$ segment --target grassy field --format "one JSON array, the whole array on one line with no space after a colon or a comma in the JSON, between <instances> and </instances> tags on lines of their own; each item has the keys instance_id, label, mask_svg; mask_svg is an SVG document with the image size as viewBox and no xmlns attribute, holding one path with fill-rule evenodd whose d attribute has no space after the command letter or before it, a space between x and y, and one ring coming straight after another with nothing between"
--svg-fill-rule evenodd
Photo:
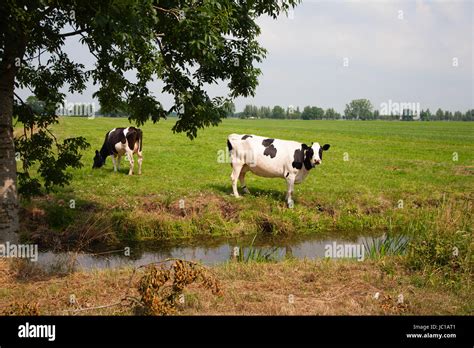
<instances>
[{"instance_id":1,"label":"grassy field","mask_svg":"<svg viewBox=\"0 0 474 348\"><path fill-rule=\"evenodd\" d=\"M231 133L257 134L309 143L316 141L332 144L330 151L325 154L324 165L314 171L303 185L299 186L297 197L301 203L309 206L316 202L333 202L339 199L351 200L356 197L366 196L370 202L384 194L391 199L405 199L409 202L412 195L422 199L438 197L444 193L459 195L473 190L472 175L474 171L474 123L434 122L430 123L307 121L249 120L225 120L220 126L201 130L197 139L191 141L182 134L173 134L170 130L173 120L143 126L144 136L144 171L141 177L128 177L118 174L114 176L110 159L103 170L91 171L93 152L101 147L105 132L114 127L129 125L126 119L99 118L92 120L81 118L62 118L60 125L53 129L62 138L79 135L84 136L92 145L91 150L84 154L84 169L75 172L75 179L70 191L80 199L114 203L118 197L139 197L152 194L169 196L175 199L190 197L207 191L220 196L230 194L230 164L218 162L218 151L226 151L226 136ZM257 178L253 176L249 181L249 186L257 194L268 194L276 196L275 204L281 203L286 186L285 181ZM455 151L458 155L458 161L452 161ZM123 165L122 174L127 174L127 168ZM344 153L348 154L348 161L344 161Z\"/></svg>"},{"instance_id":2,"label":"grassy field","mask_svg":"<svg viewBox=\"0 0 474 348\"><path fill-rule=\"evenodd\" d=\"M25 233L31 236L33 226L38 226L38 219L45 218L50 230L63 230L67 227L72 234L76 233L74 226L79 219L78 228L83 228L85 219L90 230L108 231L109 243L136 240L178 239L203 236L232 236L262 232L285 235L297 233L321 233L336 230L346 234L385 230L390 225L396 227L405 226L409 222L430 219L430 214L444 201L449 200L456 209L466 210L466 204L472 204L474 161L474 124L437 122L429 123L245 120L226 120L218 127L202 130L197 139L191 141L182 134L173 134L170 130L174 120L144 125L144 153L143 176L126 176L128 163L123 160L121 173L114 173L110 158L103 169L92 170L92 159L95 149L100 149L106 131L115 127L129 125L126 119L97 118L91 120L83 118L62 118L53 130L61 138L82 135L91 143L91 148L83 155L84 168L75 171L72 185L44 198L26 204ZM323 165L312 171L304 183L296 187L295 210L287 209L284 200L286 184L284 180L259 178L248 174L248 186L252 194L239 201L230 196L230 165L218 160L225 157L227 135L234 132L256 134L310 143L314 141L331 144L331 149L325 154ZM178 208L180 199L184 200L185 212ZM74 209L70 209L70 201L74 200Z\"/></svg>"},{"instance_id":3,"label":"grassy field","mask_svg":"<svg viewBox=\"0 0 474 348\"><path fill-rule=\"evenodd\" d=\"M268 236L282 238L325 236L353 238L362 235L391 235L407 237L409 242L404 249L391 254L388 241L371 250L367 261L289 260L278 262L231 262L213 268L224 289L223 296L216 297L194 285L185 291L186 303L177 313L193 314L472 314L474 309L472 286L474 259L473 219L474 123L434 122L382 122L226 120L218 127L202 130L194 141L170 131L174 120L144 125L144 159L142 176L127 176L126 161L120 173L114 173L109 158L104 168L92 171L92 159L95 149L99 149L107 129L129 125L125 119L108 119L61 118L54 131L60 138L84 135L92 146L83 156L84 168L73 171L74 178L72 184L53 193L22 203L22 234L24 239L52 249L88 249L96 243L109 247L137 241L180 242L189 245L201 239L236 238ZM6 285L0 292L0 308L6 313L24 313L25 304L35 302L41 314L72 314L71 310L98 306L120 300L124 294L132 269L42 275L40 271L4 262L0 266L0 281ZM239 201L230 196L230 164L217 161L226 150L226 136L233 132L256 134L305 142L331 143L331 148L325 155L323 161L295 191L295 209L287 209L284 199L286 183L279 179L267 179L248 175L247 184L251 193ZM115 306L77 313L93 314L134 314L131 308ZM79 305L70 308L65 300L71 291L80 299ZM399 306L395 300L401 292L408 301ZM289 293L295 296L295 303L288 304ZM184 211L178 207L181 198L185 205ZM380 300L373 300L375 292L380 292Z\"/></svg>"},{"instance_id":4,"label":"grassy field","mask_svg":"<svg viewBox=\"0 0 474 348\"><path fill-rule=\"evenodd\" d=\"M24 232L26 236L39 235L33 232L37 226L49 225L48 230L64 230L67 226L70 234L79 233L73 225L80 229L87 225L89 234L93 234L93 230L108 231L109 243L136 240L172 240L206 236L231 236L252 235L259 232L284 235L326 233L330 231L355 235L394 228L406 228L408 224L432 220L433 212L448 201L452 209L465 211L472 207L474 162L474 124L449 122L371 122L252 120L225 120L220 126L201 130L197 139L191 141L183 135L171 133L173 119L143 126L144 136L144 152L143 175L127 176L127 162L123 160L121 173L114 173L110 158L104 168L92 170L92 159L95 149L100 149L105 133L112 128L129 125L127 119L93 118L61 118L53 130L60 138L82 135L92 144L83 157L84 168L73 171L74 177L71 185L45 197L24 204ZM255 134L304 142L331 143L331 148L324 156L323 164L311 172L305 182L296 186L295 209L288 209L284 201L286 186L285 180L259 178L249 173L247 181L251 194L238 201L230 196L230 164L218 163L226 149L226 136L232 132ZM180 199L184 200L185 212L178 208ZM40 244L46 244L51 241L44 237ZM75 208L69 209L71 200L74 200ZM52 237L43 230L40 235Z\"/></svg>"}]
</instances>

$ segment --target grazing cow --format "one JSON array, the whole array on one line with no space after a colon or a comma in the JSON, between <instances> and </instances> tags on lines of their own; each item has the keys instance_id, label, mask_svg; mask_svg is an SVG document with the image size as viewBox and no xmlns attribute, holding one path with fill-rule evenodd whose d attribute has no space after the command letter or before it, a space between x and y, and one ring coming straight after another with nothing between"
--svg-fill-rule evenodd
<instances>
[{"instance_id":1,"label":"grazing cow","mask_svg":"<svg viewBox=\"0 0 474 348\"><path fill-rule=\"evenodd\" d=\"M311 169L322 162L323 151L327 151L330 147L328 143L321 147L318 143L314 143L310 146L298 142L269 138L253 135L248 135L230 134L228 138L227 144L231 157L232 174L231 174L233 193L238 199L237 181L239 178L241 186L245 193L249 193L245 183L245 175L249 171L259 176L266 177L278 177L286 179L288 187L286 198L289 207L293 206L292 196L294 185L302 182L308 174Z\"/></svg>"},{"instance_id":2,"label":"grazing cow","mask_svg":"<svg viewBox=\"0 0 474 348\"><path fill-rule=\"evenodd\" d=\"M143 160L142 151L142 141L143 137L140 129L133 127L129 127L125 128L114 128L106 134L104 143L100 151L96 150L94 159L93 168L101 168L105 163L106 157L110 155L111 156L115 172L120 169L120 161L122 156L126 155L130 163L129 175L133 175L134 165L133 155L137 153L138 159L138 174L141 174L142 160Z\"/></svg>"}]
</instances>

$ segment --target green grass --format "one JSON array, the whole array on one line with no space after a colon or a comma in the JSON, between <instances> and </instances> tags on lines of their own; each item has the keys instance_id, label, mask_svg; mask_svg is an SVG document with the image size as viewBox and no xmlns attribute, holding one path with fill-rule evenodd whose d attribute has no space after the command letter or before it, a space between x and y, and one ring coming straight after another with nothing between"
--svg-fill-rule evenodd
<instances>
[{"instance_id":1,"label":"green grass","mask_svg":"<svg viewBox=\"0 0 474 348\"><path fill-rule=\"evenodd\" d=\"M29 210L34 206L43 207L52 222L51 230L61 230L75 224L80 233L84 228L84 216L94 215L106 221L100 226L111 233L113 241L136 240L168 240L197 237L234 236L261 234L289 236L293 235L330 233L360 235L387 231L390 220L395 231L414 221L428 221L443 199L458 202L473 202L474 123L449 122L316 121L262 120L225 119L220 126L201 130L193 142L182 134L173 134L171 130L175 120L171 119L155 124L149 123L141 127L144 133L143 146L143 175L128 176L128 163L122 159L122 171L114 174L110 157L102 169L92 170L92 160L95 149L100 149L106 132L112 128L130 125L126 119L102 118L63 118L52 129L59 138L84 136L92 145L83 155L84 168L72 171L75 176L71 185L60 189L46 199L37 199L23 205ZM311 172L307 179L294 190L295 209L287 209L284 199L286 184L284 180L260 178L251 174L247 175L247 185L251 193L239 201L231 197L230 163L218 163L219 151L226 151L226 138L229 133L255 134L304 142L330 143L332 148L324 155L323 164ZM60 199L67 203L72 199L76 200L76 207L71 216L64 213L64 207L56 208ZM34 228L25 220L27 237ZM178 206L179 199L184 199L185 209L183 213ZM458 160L453 162L453 153L457 153Z\"/></svg>"}]
</instances>

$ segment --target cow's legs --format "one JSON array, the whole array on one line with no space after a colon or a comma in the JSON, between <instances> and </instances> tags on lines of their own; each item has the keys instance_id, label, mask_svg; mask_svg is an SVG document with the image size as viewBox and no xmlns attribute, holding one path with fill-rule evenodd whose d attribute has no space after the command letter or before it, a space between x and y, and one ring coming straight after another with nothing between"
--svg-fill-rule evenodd
<instances>
[{"instance_id":1,"label":"cow's legs","mask_svg":"<svg viewBox=\"0 0 474 348\"><path fill-rule=\"evenodd\" d=\"M117 157L117 170L120 171L121 156L120 153Z\"/></svg>"},{"instance_id":2,"label":"cow's legs","mask_svg":"<svg viewBox=\"0 0 474 348\"><path fill-rule=\"evenodd\" d=\"M293 208L294 204L294 202L292 199L292 194L294 190L295 175L289 175L286 180L287 180L287 192L286 197L287 203L289 208Z\"/></svg>"},{"instance_id":3,"label":"cow's legs","mask_svg":"<svg viewBox=\"0 0 474 348\"><path fill-rule=\"evenodd\" d=\"M243 166L242 164L233 162L232 165L233 170L231 176L232 183L233 193L236 198L240 198L237 187L237 182L239 178Z\"/></svg>"},{"instance_id":4,"label":"cow's legs","mask_svg":"<svg viewBox=\"0 0 474 348\"><path fill-rule=\"evenodd\" d=\"M117 168L116 163L115 154L112 154L111 157L114 169L114 172L117 172Z\"/></svg>"},{"instance_id":5,"label":"cow's legs","mask_svg":"<svg viewBox=\"0 0 474 348\"><path fill-rule=\"evenodd\" d=\"M130 150L128 146L127 147L126 151L130 164L129 175L133 175L134 167L134 162L133 151Z\"/></svg>"},{"instance_id":6,"label":"cow's legs","mask_svg":"<svg viewBox=\"0 0 474 348\"><path fill-rule=\"evenodd\" d=\"M244 193L248 194L250 193L246 185L245 180L245 176L248 171L249 170L247 165L244 165L241 170L240 173L239 178L241 186L242 190L243 188Z\"/></svg>"},{"instance_id":7,"label":"cow's legs","mask_svg":"<svg viewBox=\"0 0 474 348\"><path fill-rule=\"evenodd\" d=\"M142 166L143 156L141 151L139 151L137 152L138 160L138 174L141 175L141 170Z\"/></svg>"}]
</instances>

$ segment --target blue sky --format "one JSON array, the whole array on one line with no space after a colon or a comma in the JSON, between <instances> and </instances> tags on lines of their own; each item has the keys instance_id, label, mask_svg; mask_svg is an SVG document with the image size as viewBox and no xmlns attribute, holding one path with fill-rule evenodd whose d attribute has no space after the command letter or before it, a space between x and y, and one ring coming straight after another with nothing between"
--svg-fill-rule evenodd
<instances>
[{"instance_id":1,"label":"blue sky","mask_svg":"<svg viewBox=\"0 0 474 348\"><path fill-rule=\"evenodd\" d=\"M472 109L474 97L473 72L474 42L474 1L414 1L365 1L303 1L289 16L281 16L276 20L264 17L257 19L262 31L259 41L269 51L266 60L259 65L263 72L254 98L239 98L235 100L237 110L242 110L245 104L295 106L316 105L324 108L333 107L340 113L351 99L368 98L377 110L383 102L419 102L422 109L430 108L434 112L438 107L454 111ZM93 67L94 60L74 37L67 40L67 51L80 62ZM90 102L97 87L91 83L83 95L67 95L67 102ZM157 81L150 85L166 107L171 105L172 97L161 94L161 84ZM224 84L208 87L212 96L227 94L227 90ZM21 90L20 95L25 96L30 94Z\"/></svg>"}]
</instances>

